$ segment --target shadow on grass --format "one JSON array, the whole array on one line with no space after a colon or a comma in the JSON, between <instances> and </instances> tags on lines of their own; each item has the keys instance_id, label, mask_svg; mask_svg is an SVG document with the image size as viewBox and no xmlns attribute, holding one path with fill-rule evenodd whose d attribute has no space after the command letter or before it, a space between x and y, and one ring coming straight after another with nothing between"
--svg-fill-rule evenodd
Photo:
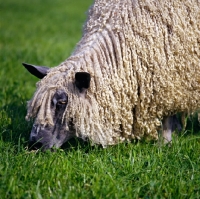
<instances>
[{"instance_id":1,"label":"shadow on grass","mask_svg":"<svg viewBox=\"0 0 200 199\"><path fill-rule=\"evenodd\" d=\"M67 152L79 150L86 152L84 153L89 153L91 151L98 149L102 149L104 148L100 145L92 145L90 141L85 141L79 138L71 138L71 139L62 145L61 148L62 149L67 153Z\"/></svg>"},{"instance_id":2,"label":"shadow on grass","mask_svg":"<svg viewBox=\"0 0 200 199\"><path fill-rule=\"evenodd\" d=\"M190 115L187 119L187 124L185 129L185 133L186 137L188 135L192 135L190 134L195 135L200 135L200 121L198 121L198 112L193 113L195 114Z\"/></svg>"}]
</instances>

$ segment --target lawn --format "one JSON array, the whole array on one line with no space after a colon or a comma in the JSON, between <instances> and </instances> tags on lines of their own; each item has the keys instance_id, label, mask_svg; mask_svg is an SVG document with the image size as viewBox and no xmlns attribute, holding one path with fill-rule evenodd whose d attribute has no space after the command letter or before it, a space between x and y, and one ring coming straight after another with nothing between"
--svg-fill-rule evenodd
<instances>
[{"instance_id":1,"label":"lawn","mask_svg":"<svg viewBox=\"0 0 200 199\"><path fill-rule=\"evenodd\" d=\"M36 0L32 1L26 0L0 0L0 199L14 199L31 198L35 199L84 198L138 198L150 199L155 198L189 198L193 199L200 198L200 130L196 115L189 120L185 131L174 135L172 147L166 146L160 147L157 143L144 141L128 143L124 143L104 149L98 146L92 146L88 143L84 143L78 140L74 140L64 145L62 149L54 152L35 153L27 150L27 146L31 124L25 121L26 109L26 101L30 99L34 92L37 79L28 73L20 63L24 62L52 67L59 64L68 57L81 37L83 24L86 19L86 12L93 0Z\"/></svg>"}]
</instances>

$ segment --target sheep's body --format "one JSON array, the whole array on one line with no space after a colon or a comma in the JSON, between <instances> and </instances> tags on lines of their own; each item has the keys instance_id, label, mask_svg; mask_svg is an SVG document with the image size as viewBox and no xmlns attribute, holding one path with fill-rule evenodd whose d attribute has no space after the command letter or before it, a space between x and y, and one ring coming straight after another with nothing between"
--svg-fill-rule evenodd
<instances>
[{"instance_id":1,"label":"sheep's body","mask_svg":"<svg viewBox=\"0 0 200 199\"><path fill-rule=\"evenodd\" d=\"M179 112L192 112L200 107L200 0L155 0L151 1L147 0L96 0L94 4L89 11L88 19L85 25L83 36L77 47L71 56L59 66L51 69L45 78L40 81L36 92L33 98L29 103L27 117L32 117L36 116L36 123L43 124L53 124L53 114L50 109L50 102L54 93L58 89L62 89L67 93L69 100L68 104L63 116L63 121L67 127L72 117L77 136L83 138L88 138L94 143L102 144L104 146L117 143L117 142L137 138L148 137L156 139L158 135L157 130L160 125L163 117ZM91 85L85 96L79 94L77 89L74 85L74 77L75 73L80 71L85 71L91 74Z\"/></svg>"}]
</instances>

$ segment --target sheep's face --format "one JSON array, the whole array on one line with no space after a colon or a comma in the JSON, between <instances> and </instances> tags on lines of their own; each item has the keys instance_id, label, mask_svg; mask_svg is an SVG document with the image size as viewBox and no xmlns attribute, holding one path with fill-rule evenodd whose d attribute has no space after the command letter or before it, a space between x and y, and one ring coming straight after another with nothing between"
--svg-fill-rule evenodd
<instances>
[{"instance_id":1,"label":"sheep's face","mask_svg":"<svg viewBox=\"0 0 200 199\"><path fill-rule=\"evenodd\" d=\"M32 128L30 136L29 145L31 149L37 149L41 148L45 150L53 147L58 148L65 142L71 138L75 136L75 131L73 127L73 123L72 122L73 118L68 118L68 121L65 121L64 115L68 108L68 96L64 89L57 89L51 96L48 100L51 100L47 102L43 100L43 110L46 106L48 109L48 114L46 108L42 113L45 112L46 115L41 119L41 113L42 108L40 107L36 112L35 118L35 122ZM75 85L82 95L86 91L90 84L90 74L83 72L79 72L75 74ZM27 64L22 64L27 68L29 72L38 77L43 78L47 74L49 69L46 67L35 66ZM43 122L44 120L50 113L51 122L47 123Z\"/></svg>"},{"instance_id":2,"label":"sheep's face","mask_svg":"<svg viewBox=\"0 0 200 199\"><path fill-rule=\"evenodd\" d=\"M30 136L29 144L30 148L35 149L37 149L42 148L43 150L54 147L59 148L64 142L68 140L72 137L74 136L73 129L71 129L72 125L70 127L70 124L67 125L63 123L63 114L67 106L68 101L68 97L66 93L65 92L61 90L57 90L54 95L51 101L50 111L53 117L53 125L48 124L44 125L38 123L38 122L33 125Z\"/></svg>"}]
</instances>

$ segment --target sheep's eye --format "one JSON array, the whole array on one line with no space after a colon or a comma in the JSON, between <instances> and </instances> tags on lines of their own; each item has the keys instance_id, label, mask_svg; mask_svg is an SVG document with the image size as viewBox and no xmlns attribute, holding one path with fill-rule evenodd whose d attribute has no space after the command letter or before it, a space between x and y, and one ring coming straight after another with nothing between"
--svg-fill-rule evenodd
<instances>
[{"instance_id":1,"label":"sheep's eye","mask_svg":"<svg viewBox=\"0 0 200 199\"><path fill-rule=\"evenodd\" d=\"M61 100L56 103L59 105L63 105L67 104L67 101L61 101Z\"/></svg>"}]
</instances>

